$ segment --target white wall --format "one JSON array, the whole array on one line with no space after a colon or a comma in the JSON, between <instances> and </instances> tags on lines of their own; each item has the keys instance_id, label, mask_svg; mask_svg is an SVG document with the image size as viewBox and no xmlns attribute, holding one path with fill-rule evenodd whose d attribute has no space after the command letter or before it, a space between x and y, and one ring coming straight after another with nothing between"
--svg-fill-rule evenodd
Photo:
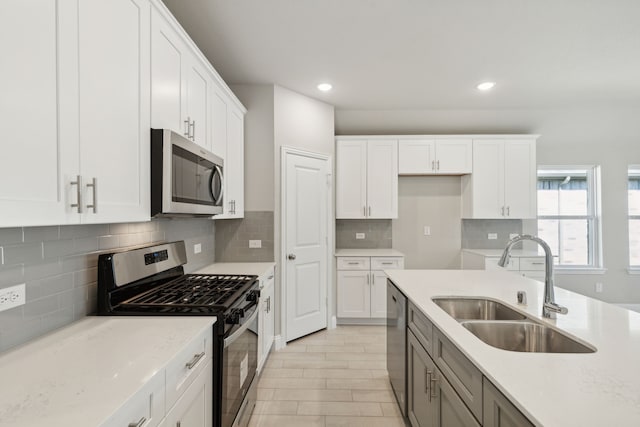
<instances>
[{"instance_id":1,"label":"white wall","mask_svg":"<svg viewBox=\"0 0 640 427\"><path fill-rule=\"evenodd\" d=\"M602 219L604 262L607 272L603 275L559 275L556 279L557 285L610 302L640 303L640 276L629 275L626 270L628 261L626 169L628 165L640 163L640 107L603 107L589 108L522 109L498 110L428 110L360 111L336 110L336 135L359 134L482 133L541 133L537 149L538 164L599 164L602 168ZM604 293L595 293L595 282L603 282Z\"/></svg>"}]
</instances>

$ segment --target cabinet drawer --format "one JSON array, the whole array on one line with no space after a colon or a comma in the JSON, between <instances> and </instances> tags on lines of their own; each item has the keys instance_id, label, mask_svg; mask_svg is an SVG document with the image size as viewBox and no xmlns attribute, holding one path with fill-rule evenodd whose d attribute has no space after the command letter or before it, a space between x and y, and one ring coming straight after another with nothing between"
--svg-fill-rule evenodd
<instances>
[{"instance_id":1,"label":"cabinet drawer","mask_svg":"<svg viewBox=\"0 0 640 427\"><path fill-rule=\"evenodd\" d=\"M370 270L370 257L337 257L337 270Z\"/></svg>"},{"instance_id":2,"label":"cabinet drawer","mask_svg":"<svg viewBox=\"0 0 640 427\"><path fill-rule=\"evenodd\" d=\"M501 267L498 267L499 257L485 257L485 270L495 270ZM512 271L516 271L520 270L520 258L511 257L506 267L507 270Z\"/></svg>"},{"instance_id":3,"label":"cabinet drawer","mask_svg":"<svg viewBox=\"0 0 640 427\"><path fill-rule=\"evenodd\" d=\"M159 372L133 397L128 400L110 419L101 426L103 427L136 425L140 422L140 427L155 427L159 425L165 414L165 397L164 372Z\"/></svg>"},{"instance_id":4,"label":"cabinet drawer","mask_svg":"<svg viewBox=\"0 0 640 427\"><path fill-rule=\"evenodd\" d=\"M482 373L436 328L434 328L433 351L433 357L436 364L440 369L463 401L478 420L482 420Z\"/></svg>"},{"instance_id":5,"label":"cabinet drawer","mask_svg":"<svg viewBox=\"0 0 640 427\"><path fill-rule=\"evenodd\" d=\"M376 270L399 269L404 269L404 257L371 257L371 270Z\"/></svg>"},{"instance_id":6,"label":"cabinet drawer","mask_svg":"<svg viewBox=\"0 0 640 427\"><path fill-rule=\"evenodd\" d=\"M533 427L533 424L488 380L484 377L483 386L484 399L483 418L483 426L490 427L510 426L517 427Z\"/></svg>"},{"instance_id":7,"label":"cabinet drawer","mask_svg":"<svg viewBox=\"0 0 640 427\"><path fill-rule=\"evenodd\" d=\"M433 355L433 324L417 309L413 303L409 303L408 316L408 326L413 332L430 355Z\"/></svg>"},{"instance_id":8,"label":"cabinet drawer","mask_svg":"<svg viewBox=\"0 0 640 427\"><path fill-rule=\"evenodd\" d=\"M169 409L174 405L180 395L182 395L187 388L204 368L208 361L212 360L212 330L208 328L207 332L192 341L174 360L167 368L166 375L166 408Z\"/></svg>"},{"instance_id":9,"label":"cabinet drawer","mask_svg":"<svg viewBox=\"0 0 640 427\"><path fill-rule=\"evenodd\" d=\"M520 257L520 270L536 270L541 271L545 270L545 259L542 257Z\"/></svg>"}]
</instances>

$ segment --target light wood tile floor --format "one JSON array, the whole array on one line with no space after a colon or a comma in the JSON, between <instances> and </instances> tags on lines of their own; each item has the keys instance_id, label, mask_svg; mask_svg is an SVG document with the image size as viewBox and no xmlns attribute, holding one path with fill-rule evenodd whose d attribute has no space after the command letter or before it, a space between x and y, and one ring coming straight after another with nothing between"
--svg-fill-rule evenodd
<instances>
[{"instance_id":1,"label":"light wood tile floor","mask_svg":"<svg viewBox=\"0 0 640 427\"><path fill-rule=\"evenodd\" d=\"M285 349L271 354L262 372L258 385L258 400L249 427L298 427L406 427L401 416L390 385L386 369L385 330L384 326L340 326L332 330L324 330L289 343Z\"/></svg>"}]
</instances>

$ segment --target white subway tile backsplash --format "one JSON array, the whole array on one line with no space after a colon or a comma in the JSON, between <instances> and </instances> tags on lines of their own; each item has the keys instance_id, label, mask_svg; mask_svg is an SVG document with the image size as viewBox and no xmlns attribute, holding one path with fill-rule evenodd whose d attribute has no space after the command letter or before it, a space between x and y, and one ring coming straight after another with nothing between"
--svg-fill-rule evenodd
<instances>
[{"instance_id":1,"label":"white subway tile backsplash","mask_svg":"<svg viewBox=\"0 0 640 427\"><path fill-rule=\"evenodd\" d=\"M125 247L169 240L182 240L201 243L202 253L195 255L188 251L187 271L193 271L214 261L215 222L207 219L178 219L174 220L157 220L140 223L109 224L0 229L0 261L5 256L5 264L0 263L0 288L26 282L27 301L25 305L0 313L0 352L30 340L95 312L97 301L97 262L99 253Z\"/></svg>"}]
</instances>

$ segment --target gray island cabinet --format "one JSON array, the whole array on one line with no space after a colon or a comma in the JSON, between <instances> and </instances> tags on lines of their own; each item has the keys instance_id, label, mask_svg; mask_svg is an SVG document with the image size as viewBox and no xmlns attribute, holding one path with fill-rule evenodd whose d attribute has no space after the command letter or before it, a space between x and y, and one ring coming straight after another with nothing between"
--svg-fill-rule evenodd
<instances>
[{"instance_id":1,"label":"gray island cabinet","mask_svg":"<svg viewBox=\"0 0 640 427\"><path fill-rule=\"evenodd\" d=\"M407 305L406 354L407 418L413 427L532 427L533 425L481 372L448 338L410 301ZM389 279L388 286L390 291L405 298L399 289Z\"/></svg>"}]
</instances>

